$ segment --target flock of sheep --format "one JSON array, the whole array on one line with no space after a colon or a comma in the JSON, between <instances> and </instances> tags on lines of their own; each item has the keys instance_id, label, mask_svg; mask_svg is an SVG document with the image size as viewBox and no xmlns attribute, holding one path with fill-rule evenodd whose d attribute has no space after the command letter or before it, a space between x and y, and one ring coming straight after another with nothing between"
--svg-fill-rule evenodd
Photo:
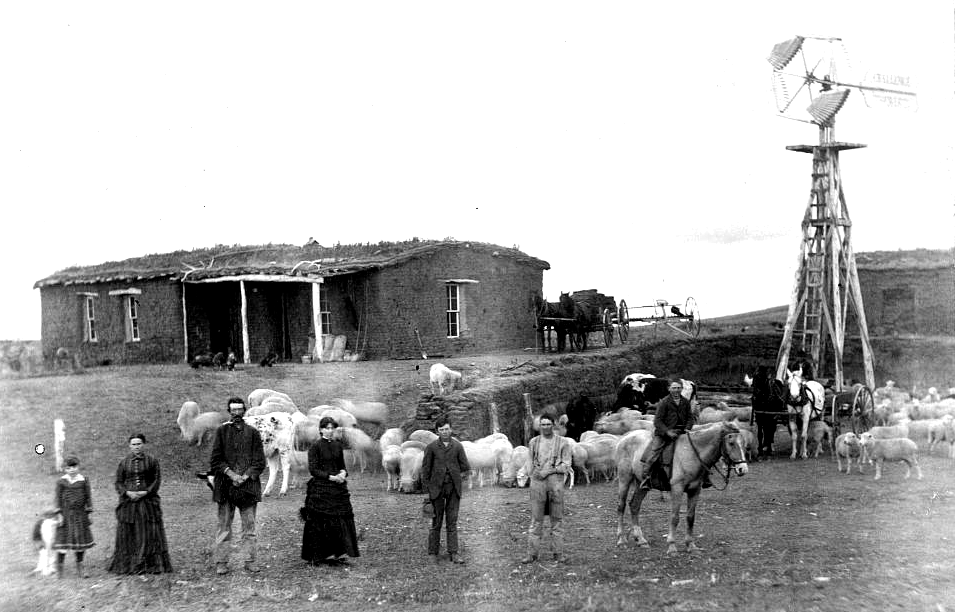
<instances>
[{"instance_id":1,"label":"flock of sheep","mask_svg":"<svg viewBox=\"0 0 955 612\"><path fill-rule=\"evenodd\" d=\"M361 472L379 462L386 476L385 489L408 492L420 490L419 475L425 447L438 436L432 431L416 430L407 435L402 428L386 429L375 441L358 425L384 426L389 414L385 403L338 399L302 412L287 394L268 389L257 389L249 394L246 421L260 431L270 469L264 493L269 495L281 470L283 477L280 494L287 493L292 476L308 478L307 449L319 438L318 420L328 415L340 423L336 435L345 442L347 461ZM918 442L926 442L930 453L939 442L946 441L950 444L949 454L955 461L955 397L940 398L933 388L921 401L895 388L891 382L875 392L877 426L862 434L844 433L833 442L827 424L814 421L809 436L816 441L815 457L827 442L841 473L844 460L847 475L854 460L861 474L863 462L876 463L875 479L880 479L884 461L899 461L916 470L919 479L922 475L918 462ZM589 482L599 476L612 480L616 467L615 454L619 440L630 431L653 429L653 416L631 408L621 409L591 418L577 438L567 438L571 443L574 470L567 477L567 486L572 488L579 477ZM463 442L472 469L468 487L477 479L479 487L488 482L511 487L528 485L528 447L514 446L504 433L495 432L481 439ZM185 401L176 420L185 442L202 445L229 416L219 412L200 412L196 402ZM733 421L741 431L747 453L755 458L756 440L748 424L739 422L743 412L721 404L699 410L697 422L701 425L719 421ZM463 376L441 364L433 364L430 373L431 394L442 395L463 384ZM554 432L566 437L569 415L560 415ZM684 394L696 404L693 384L686 380ZM635 378L654 378L650 375L631 374L621 384L632 384ZM536 417L532 429L538 430Z\"/></svg>"},{"instance_id":2,"label":"flock of sheep","mask_svg":"<svg viewBox=\"0 0 955 612\"><path fill-rule=\"evenodd\" d=\"M911 469L915 469L918 479L923 477L918 461L919 442L927 443L927 450L930 454L940 442L949 442L948 456L955 462L955 389L950 389L947 397L942 398L935 387L930 388L927 395L919 399L896 387L893 381L887 381L886 386L875 390L876 407L873 412L875 425L860 435L848 432L837 437L834 447L838 469L842 472L842 461L846 462L846 474L850 473L853 460L856 460L857 469L860 474L864 463L875 464L875 479L881 479L884 461L904 462L906 468L905 478L910 477Z\"/></svg>"}]
</instances>

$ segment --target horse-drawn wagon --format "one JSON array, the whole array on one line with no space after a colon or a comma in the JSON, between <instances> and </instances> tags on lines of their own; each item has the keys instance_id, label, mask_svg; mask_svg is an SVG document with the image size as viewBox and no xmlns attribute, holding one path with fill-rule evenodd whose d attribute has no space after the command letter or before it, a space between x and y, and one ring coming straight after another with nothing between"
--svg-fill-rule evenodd
<instances>
[{"instance_id":1,"label":"horse-drawn wagon","mask_svg":"<svg viewBox=\"0 0 955 612\"><path fill-rule=\"evenodd\" d=\"M555 330L557 337L557 350L562 351L566 345L566 338L570 338L571 350L587 350L589 333L601 333L605 347L612 347L614 335L618 336L621 342L626 342L629 332L629 321L626 315L626 303L621 299L619 310L613 296L607 296L593 289L567 293L562 293L558 302L547 302L540 298L536 299L537 329L540 350L550 349L550 332Z\"/></svg>"}]
</instances>

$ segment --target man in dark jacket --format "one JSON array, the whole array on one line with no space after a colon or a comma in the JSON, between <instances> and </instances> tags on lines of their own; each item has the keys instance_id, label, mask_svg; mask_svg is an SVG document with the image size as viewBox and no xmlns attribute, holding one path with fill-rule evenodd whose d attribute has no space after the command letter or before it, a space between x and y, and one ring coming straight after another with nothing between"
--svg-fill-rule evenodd
<instances>
[{"instance_id":1,"label":"man in dark jacket","mask_svg":"<svg viewBox=\"0 0 955 612\"><path fill-rule=\"evenodd\" d=\"M668 396L659 401L655 406L654 429L654 434L650 445L642 458L644 477L640 487L646 490L650 490L650 477L652 470L663 454L666 447L675 442L679 435L689 430L695 422L695 418L692 412L690 401L682 396L683 385L678 379L669 383Z\"/></svg>"},{"instance_id":2,"label":"man in dark jacket","mask_svg":"<svg viewBox=\"0 0 955 612\"><path fill-rule=\"evenodd\" d=\"M447 548L450 560L455 563L465 563L459 554L457 523L462 491L462 474L468 474L470 468L463 445L452 437L452 429L446 417L439 417L436 421L438 438L426 447L421 467L421 480L426 489L434 509L428 543L428 555L434 555L437 562L440 546L441 523L446 519L447 541Z\"/></svg>"},{"instance_id":3,"label":"man in dark jacket","mask_svg":"<svg viewBox=\"0 0 955 612\"><path fill-rule=\"evenodd\" d=\"M246 406L242 398L232 397L227 402L232 421L217 427L210 459L210 473L214 474L213 500L218 504L218 523L213 557L216 563L216 574L221 575L229 573L228 563L231 550L232 526L235 510L239 510L241 525L241 544L247 551L246 571L257 572L255 519L257 503L261 500L261 483L259 477L266 465L262 441L258 430L244 422Z\"/></svg>"}]
</instances>

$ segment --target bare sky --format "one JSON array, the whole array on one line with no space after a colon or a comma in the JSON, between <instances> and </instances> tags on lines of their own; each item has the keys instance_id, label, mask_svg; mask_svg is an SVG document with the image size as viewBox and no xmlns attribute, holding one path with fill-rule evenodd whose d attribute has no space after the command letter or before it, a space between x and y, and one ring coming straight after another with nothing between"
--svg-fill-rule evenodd
<instances>
[{"instance_id":1,"label":"bare sky","mask_svg":"<svg viewBox=\"0 0 955 612\"><path fill-rule=\"evenodd\" d=\"M797 3L480 2L204 3L5 3L0 9L0 80L0 184L5 232L0 252L6 289L0 339L40 338L40 308L33 282L64 267L219 244L375 242L450 237L517 247L550 263L543 290L554 301L559 292L594 288L638 306L662 298L678 304L693 295L704 318L786 304L795 272L802 216L809 198L811 158L784 146L817 142L815 126L777 118L767 57L774 44L799 34L842 37L856 75L878 70L909 75L919 94L917 113L868 107L855 91L837 118L837 138L869 146L842 154L842 173L856 251L953 246L953 110L954 3L809 2Z\"/></svg>"}]
</instances>

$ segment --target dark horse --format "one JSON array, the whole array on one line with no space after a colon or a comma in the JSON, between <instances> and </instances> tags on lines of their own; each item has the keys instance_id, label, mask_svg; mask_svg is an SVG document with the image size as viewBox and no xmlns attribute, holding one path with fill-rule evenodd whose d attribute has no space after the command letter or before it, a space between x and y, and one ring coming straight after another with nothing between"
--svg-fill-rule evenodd
<instances>
[{"instance_id":1,"label":"dark horse","mask_svg":"<svg viewBox=\"0 0 955 612\"><path fill-rule=\"evenodd\" d=\"M562 318L573 319L572 323L567 321L568 330L574 350L584 351L587 349L588 334L592 321L596 316L595 309L582 302L577 302L567 293L561 293L559 301Z\"/></svg>"},{"instance_id":2,"label":"dark horse","mask_svg":"<svg viewBox=\"0 0 955 612\"><path fill-rule=\"evenodd\" d=\"M571 326L570 322L558 321L542 321L541 319L552 319L565 318L560 302L548 302L539 296L535 296L534 300L537 319L537 333L541 350L551 351L551 340L550 331L555 331L557 335L557 351L562 352L566 347L566 339Z\"/></svg>"},{"instance_id":3,"label":"dark horse","mask_svg":"<svg viewBox=\"0 0 955 612\"><path fill-rule=\"evenodd\" d=\"M773 451L773 444L778 424L788 422L787 403L788 390L783 382L775 378L775 372L771 366L759 365L749 383L752 387L752 417L757 426L758 456L771 456Z\"/></svg>"}]
</instances>

